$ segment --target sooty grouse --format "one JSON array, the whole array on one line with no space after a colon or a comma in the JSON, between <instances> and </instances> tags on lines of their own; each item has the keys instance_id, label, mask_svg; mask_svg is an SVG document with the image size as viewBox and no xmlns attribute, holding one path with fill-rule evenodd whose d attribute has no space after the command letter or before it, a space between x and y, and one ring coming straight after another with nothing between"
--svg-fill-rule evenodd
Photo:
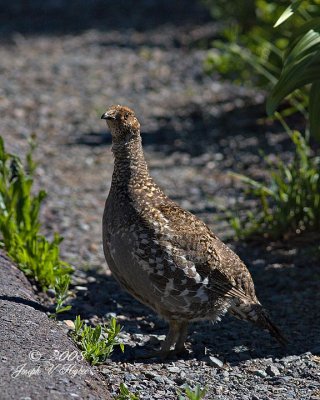
<instances>
[{"instance_id":1,"label":"sooty grouse","mask_svg":"<svg viewBox=\"0 0 320 400\"><path fill-rule=\"evenodd\" d=\"M106 260L114 276L121 286L137 299L151 308L169 323L169 331L159 353L163 356L168 355L173 344L176 353L184 351L188 322L199 320L219 320L227 311L238 318L250 321L260 327L268 330L282 345L286 342L279 330L271 321L256 297L252 279L245 265L236 254L215 236L205 224L189 212L184 210L166 196L150 177L142 148L140 133L140 125L133 111L125 106L113 106L104 113L101 118L106 120L112 134L112 149L115 160L111 188L106 202L103 219L103 243Z\"/></svg>"}]
</instances>

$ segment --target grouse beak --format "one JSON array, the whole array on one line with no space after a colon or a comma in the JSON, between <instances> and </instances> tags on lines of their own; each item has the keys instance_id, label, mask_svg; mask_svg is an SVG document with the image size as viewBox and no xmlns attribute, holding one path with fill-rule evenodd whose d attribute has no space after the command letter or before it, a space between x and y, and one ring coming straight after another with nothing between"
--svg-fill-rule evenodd
<instances>
[{"instance_id":1,"label":"grouse beak","mask_svg":"<svg viewBox=\"0 0 320 400\"><path fill-rule=\"evenodd\" d=\"M112 114L108 112L105 112L101 117L101 119L110 120L115 120L115 116Z\"/></svg>"}]
</instances>

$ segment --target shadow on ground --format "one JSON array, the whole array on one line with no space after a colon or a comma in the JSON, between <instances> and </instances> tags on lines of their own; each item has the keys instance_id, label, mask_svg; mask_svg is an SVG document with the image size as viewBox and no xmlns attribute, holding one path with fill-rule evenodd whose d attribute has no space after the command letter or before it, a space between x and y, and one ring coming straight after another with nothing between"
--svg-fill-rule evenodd
<instances>
[{"instance_id":1,"label":"shadow on ground","mask_svg":"<svg viewBox=\"0 0 320 400\"><path fill-rule=\"evenodd\" d=\"M181 25L196 21L203 22L210 20L209 13L199 1L179 0L175 1L165 0L158 1L140 0L133 2L122 0L115 1L107 0L71 0L49 1L44 2L40 0L16 0L12 2L0 0L0 31L3 37L8 37L17 32L25 35L56 34L77 33L90 29L96 29L104 31L115 30L132 30L145 31L166 24Z\"/></svg>"}]
</instances>

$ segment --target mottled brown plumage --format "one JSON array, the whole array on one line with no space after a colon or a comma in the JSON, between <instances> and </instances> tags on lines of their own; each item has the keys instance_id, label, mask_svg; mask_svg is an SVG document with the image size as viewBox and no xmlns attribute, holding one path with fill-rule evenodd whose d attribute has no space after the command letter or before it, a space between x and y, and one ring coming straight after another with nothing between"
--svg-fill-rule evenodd
<instances>
[{"instance_id":1,"label":"mottled brown plumage","mask_svg":"<svg viewBox=\"0 0 320 400\"><path fill-rule=\"evenodd\" d=\"M111 130L115 163L110 192L106 202L103 220L103 243L106 260L114 276L123 287L137 299L151 308L169 322L169 333L162 347L162 353L167 355L173 345L178 353L184 349L188 322L198 320L217 320L228 311L236 317L250 321L267 330L282 344L285 340L275 325L272 323L256 297L252 279L245 265L235 253L216 237L204 223L169 199L150 177L143 153L140 134L140 125L132 110L122 106L112 106L103 116Z\"/></svg>"}]
</instances>

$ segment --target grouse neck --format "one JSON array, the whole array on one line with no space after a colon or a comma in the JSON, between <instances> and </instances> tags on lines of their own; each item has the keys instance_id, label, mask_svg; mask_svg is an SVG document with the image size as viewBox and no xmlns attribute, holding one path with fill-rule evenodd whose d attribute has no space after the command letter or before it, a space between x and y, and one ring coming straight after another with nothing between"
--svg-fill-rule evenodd
<instances>
[{"instance_id":1,"label":"grouse neck","mask_svg":"<svg viewBox=\"0 0 320 400\"><path fill-rule=\"evenodd\" d=\"M112 150L115 158L113 181L117 181L119 183L125 184L132 180L141 179L145 179L149 178L149 174L142 147L141 139L140 135L138 136L132 136L129 140L123 141L114 141L112 146Z\"/></svg>"}]
</instances>

